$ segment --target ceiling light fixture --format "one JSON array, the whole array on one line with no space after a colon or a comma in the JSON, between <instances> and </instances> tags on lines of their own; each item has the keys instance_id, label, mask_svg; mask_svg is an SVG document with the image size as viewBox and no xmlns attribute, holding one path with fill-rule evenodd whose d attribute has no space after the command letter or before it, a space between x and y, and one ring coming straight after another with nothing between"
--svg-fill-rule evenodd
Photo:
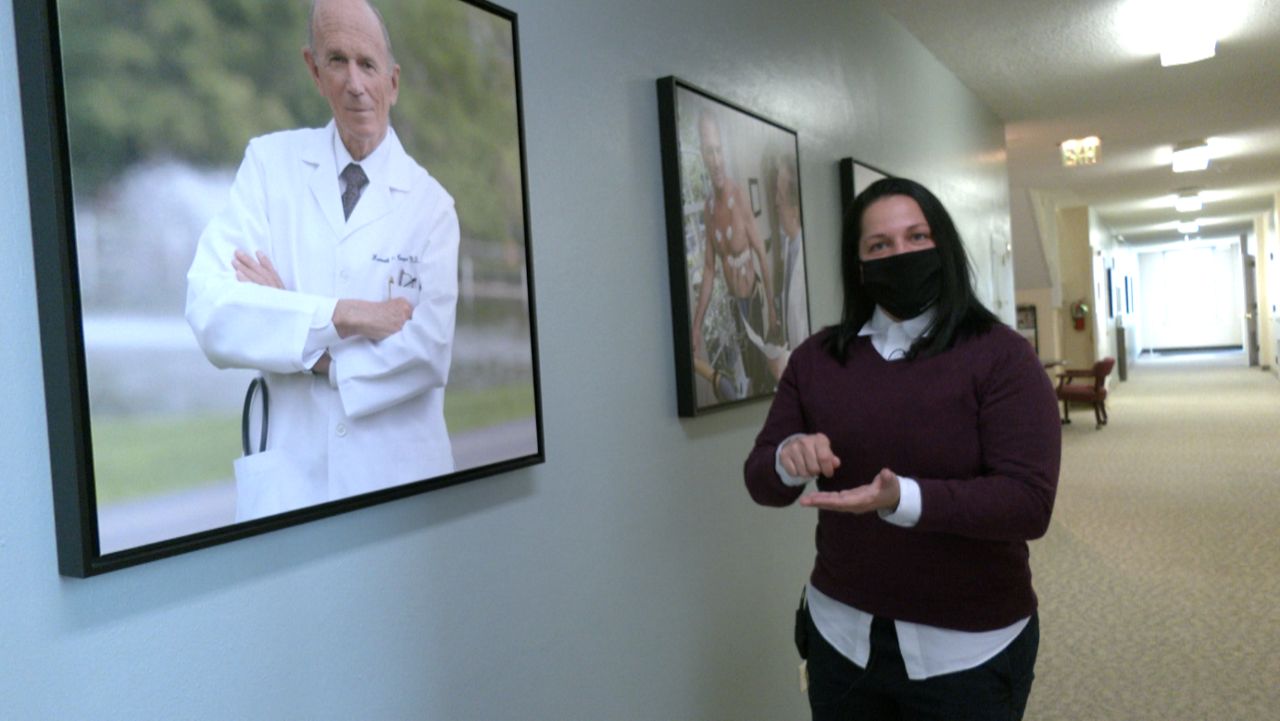
<instances>
[{"instance_id":1,"label":"ceiling light fixture","mask_svg":"<svg viewBox=\"0 0 1280 721\"><path fill-rule=\"evenodd\" d=\"M1166 67L1189 64L1212 58L1216 55L1216 38L1195 28L1190 28L1174 34L1164 40L1160 53L1161 66Z\"/></svg>"},{"instance_id":2,"label":"ceiling light fixture","mask_svg":"<svg viewBox=\"0 0 1280 721\"><path fill-rule=\"evenodd\" d=\"M1165 67L1192 63L1211 58L1215 56L1219 22L1215 19L1216 4L1199 0L1165 0L1159 3L1160 28L1157 34L1161 65Z\"/></svg>"},{"instance_id":3,"label":"ceiling light fixture","mask_svg":"<svg viewBox=\"0 0 1280 721\"><path fill-rule=\"evenodd\" d=\"M1196 140L1183 142L1176 145L1172 157L1172 169L1174 173L1201 171L1207 169L1210 159L1208 143L1203 140Z\"/></svg>"},{"instance_id":4,"label":"ceiling light fixture","mask_svg":"<svg viewBox=\"0 0 1280 721\"><path fill-rule=\"evenodd\" d=\"M1198 190L1191 189L1180 191L1174 202L1175 210L1180 213L1197 212L1202 209L1203 203Z\"/></svg>"},{"instance_id":5,"label":"ceiling light fixture","mask_svg":"<svg viewBox=\"0 0 1280 721\"><path fill-rule=\"evenodd\" d=\"M1198 222L1191 221L1193 222L1179 222L1177 226L1177 232L1184 235L1193 234L1199 232L1200 228Z\"/></svg>"},{"instance_id":6,"label":"ceiling light fixture","mask_svg":"<svg viewBox=\"0 0 1280 721\"><path fill-rule=\"evenodd\" d=\"M1136 57L1149 57L1159 55L1161 64L1165 67L1195 62L1213 57L1218 43L1237 37L1249 27L1260 0L1113 0L1115 12L1112 18L1118 39L1125 50Z\"/></svg>"},{"instance_id":7,"label":"ceiling light fixture","mask_svg":"<svg viewBox=\"0 0 1280 721\"><path fill-rule=\"evenodd\" d=\"M1100 140L1097 136L1089 136L1084 138L1064 140L1060 145L1062 162L1064 167L1072 167L1096 164L1099 158Z\"/></svg>"}]
</instances>

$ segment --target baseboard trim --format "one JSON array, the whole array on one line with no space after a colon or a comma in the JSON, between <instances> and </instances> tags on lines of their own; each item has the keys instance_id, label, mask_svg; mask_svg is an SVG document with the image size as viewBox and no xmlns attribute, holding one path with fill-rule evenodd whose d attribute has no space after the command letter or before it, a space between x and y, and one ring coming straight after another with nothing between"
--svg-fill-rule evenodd
<instances>
[{"instance_id":1,"label":"baseboard trim","mask_svg":"<svg viewBox=\"0 0 1280 721\"><path fill-rule=\"evenodd\" d=\"M1203 346L1189 347L1167 348L1153 348L1144 350L1143 354L1169 355L1226 351L1244 351L1244 345L1224 345L1222 346Z\"/></svg>"}]
</instances>

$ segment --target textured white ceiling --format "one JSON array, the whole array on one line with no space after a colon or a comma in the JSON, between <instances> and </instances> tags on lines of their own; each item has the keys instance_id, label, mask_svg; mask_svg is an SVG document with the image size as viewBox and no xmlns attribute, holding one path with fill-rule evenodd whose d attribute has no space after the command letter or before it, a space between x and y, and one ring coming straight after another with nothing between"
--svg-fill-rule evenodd
<instances>
[{"instance_id":1,"label":"textured white ceiling","mask_svg":"<svg viewBox=\"0 0 1280 721\"><path fill-rule=\"evenodd\" d=\"M1189 65L1163 69L1154 53L1137 53L1130 42L1134 2L1152 4L1149 0L877 0L880 4L1005 121L1011 185L1053 193L1069 202L1094 206L1104 224L1131 243L1180 238L1173 227L1179 219L1201 218L1203 235L1232 235L1251 230L1254 216L1271 210L1280 185L1280 0L1217 0L1206 4L1233 28L1219 41L1217 58ZM1223 140L1223 152L1205 172L1172 174L1167 155L1176 142L1206 137ZM1095 167L1062 168L1057 146L1064 138L1098 135L1102 140L1101 160ZM1174 193L1185 186L1203 189L1206 203L1201 212L1180 215L1171 207Z\"/></svg>"}]
</instances>

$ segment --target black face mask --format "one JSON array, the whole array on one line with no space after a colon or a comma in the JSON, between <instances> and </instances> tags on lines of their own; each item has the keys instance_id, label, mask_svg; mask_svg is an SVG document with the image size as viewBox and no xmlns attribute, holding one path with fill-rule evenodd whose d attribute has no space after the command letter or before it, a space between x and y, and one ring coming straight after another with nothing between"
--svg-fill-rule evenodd
<instances>
[{"instance_id":1,"label":"black face mask","mask_svg":"<svg viewBox=\"0 0 1280 721\"><path fill-rule=\"evenodd\" d=\"M919 315L937 300L940 290L941 259L936 247L924 250L899 254L880 259L861 261L863 286L870 297L887 312L899 320L907 320Z\"/></svg>"}]
</instances>

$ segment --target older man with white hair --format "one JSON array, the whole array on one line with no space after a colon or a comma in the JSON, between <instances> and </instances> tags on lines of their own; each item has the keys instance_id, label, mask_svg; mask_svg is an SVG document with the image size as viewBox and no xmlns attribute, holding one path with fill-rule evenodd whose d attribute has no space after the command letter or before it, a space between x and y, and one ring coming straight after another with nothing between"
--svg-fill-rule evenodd
<instances>
[{"instance_id":1,"label":"older man with white hair","mask_svg":"<svg viewBox=\"0 0 1280 721\"><path fill-rule=\"evenodd\" d=\"M395 63L382 15L366 0L315 0L311 11L309 41L301 52L310 76L334 115L326 126L277 132L250 140L227 205L204 230L188 275L187 318L206 357L218 367L259 369L269 390L269 422L265 451L237 460L237 520L246 520L452 472L453 460L443 412L455 321L459 229L452 196L405 152L390 123L390 111L398 99L400 67Z\"/></svg>"}]
</instances>

